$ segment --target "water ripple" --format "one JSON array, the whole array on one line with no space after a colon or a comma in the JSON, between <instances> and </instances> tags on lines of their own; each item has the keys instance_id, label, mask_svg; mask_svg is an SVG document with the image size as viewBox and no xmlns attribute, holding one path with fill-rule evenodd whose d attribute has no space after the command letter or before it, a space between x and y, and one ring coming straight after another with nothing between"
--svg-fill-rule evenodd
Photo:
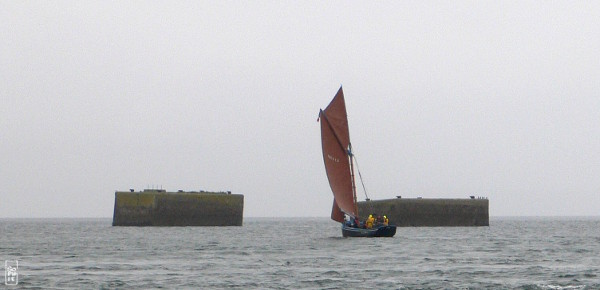
<instances>
[{"instance_id":1,"label":"water ripple","mask_svg":"<svg viewBox=\"0 0 600 290\"><path fill-rule=\"evenodd\" d=\"M211 228L190 227L158 228L112 227L109 220L72 220L28 221L0 220L3 236L0 247L1 259L19 259L20 287L28 289L98 288L103 289L125 288L134 289L166 288L253 289L330 289L353 288L396 289L599 289L600 257L598 220L560 220L526 219L491 220L491 227L471 228L399 228L396 237L391 239L342 239L338 224L324 219L246 219L243 227ZM305 225L319 225L318 231Z\"/></svg>"}]
</instances>

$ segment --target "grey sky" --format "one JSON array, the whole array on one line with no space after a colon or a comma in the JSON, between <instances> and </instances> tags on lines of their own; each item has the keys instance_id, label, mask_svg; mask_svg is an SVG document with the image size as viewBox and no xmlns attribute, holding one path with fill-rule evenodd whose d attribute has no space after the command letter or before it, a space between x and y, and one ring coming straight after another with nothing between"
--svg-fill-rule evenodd
<instances>
[{"instance_id":1,"label":"grey sky","mask_svg":"<svg viewBox=\"0 0 600 290\"><path fill-rule=\"evenodd\" d=\"M369 195L376 200L401 195L408 197L464 197L478 195L490 197L490 215L599 215L600 203L600 1L488 1L460 2L250 1L175 2L169 1L1 1L0 8L0 217L112 217L115 190L140 189L153 185L172 190L227 190L245 194L245 216L329 216L332 198L321 156L318 110L326 106L342 83L346 96L352 142Z\"/></svg>"}]
</instances>

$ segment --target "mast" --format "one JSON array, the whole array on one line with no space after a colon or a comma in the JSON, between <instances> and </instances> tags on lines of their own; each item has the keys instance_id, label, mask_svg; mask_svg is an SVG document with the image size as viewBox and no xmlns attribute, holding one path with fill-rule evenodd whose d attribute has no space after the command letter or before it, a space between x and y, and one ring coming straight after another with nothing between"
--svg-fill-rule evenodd
<instances>
[{"instance_id":1,"label":"mast","mask_svg":"<svg viewBox=\"0 0 600 290\"><path fill-rule=\"evenodd\" d=\"M354 203L354 208L356 215L357 219L359 217L359 213L358 211L356 190L355 179L353 162L354 158L352 151L352 147L350 142L348 152L350 160L350 170L351 174L352 188Z\"/></svg>"}]
</instances>

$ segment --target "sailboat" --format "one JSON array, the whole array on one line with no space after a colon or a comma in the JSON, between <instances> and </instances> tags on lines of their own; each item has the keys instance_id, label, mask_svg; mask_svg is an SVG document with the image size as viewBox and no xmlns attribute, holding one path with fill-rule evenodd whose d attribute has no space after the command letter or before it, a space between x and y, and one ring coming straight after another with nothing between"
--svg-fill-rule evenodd
<instances>
[{"instance_id":1,"label":"sailboat","mask_svg":"<svg viewBox=\"0 0 600 290\"><path fill-rule=\"evenodd\" d=\"M396 226L382 224L373 226L369 228L361 225L357 202L354 169L354 157L350 140L346 107L342 87L340 88L325 110L320 109L319 118L321 125L321 135L323 158L326 172L334 198L331 215L331 219L342 224L342 235L345 237L394 237L396 230Z\"/></svg>"}]
</instances>

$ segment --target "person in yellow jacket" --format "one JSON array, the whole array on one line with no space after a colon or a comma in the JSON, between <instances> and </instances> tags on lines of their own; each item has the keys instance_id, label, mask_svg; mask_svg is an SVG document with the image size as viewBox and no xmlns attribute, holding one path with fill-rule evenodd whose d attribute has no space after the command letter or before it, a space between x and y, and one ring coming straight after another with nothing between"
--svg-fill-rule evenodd
<instances>
[{"instance_id":1,"label":"person in yellow jacket","mask_svg":"<svg viewBox=\"0 0 600 290\"><path fill-rule=\"evenodd\" d=\"M384 226L388 226L389 225L389 221L387 217L387 216L384 215L383 218L383 224Z\"/></svg>"},{"instance_id":2,"label":"person in yellow jacket","mask_svg":"<svg viewBox=\"0 0 600 290\"><path fill-rule=\"evenodd\" d=\"M366 226L369 230L370 229L373 227L374 219L372 215L369 215L369 216L366 221Z\"/></svg>"}]
</instances>

